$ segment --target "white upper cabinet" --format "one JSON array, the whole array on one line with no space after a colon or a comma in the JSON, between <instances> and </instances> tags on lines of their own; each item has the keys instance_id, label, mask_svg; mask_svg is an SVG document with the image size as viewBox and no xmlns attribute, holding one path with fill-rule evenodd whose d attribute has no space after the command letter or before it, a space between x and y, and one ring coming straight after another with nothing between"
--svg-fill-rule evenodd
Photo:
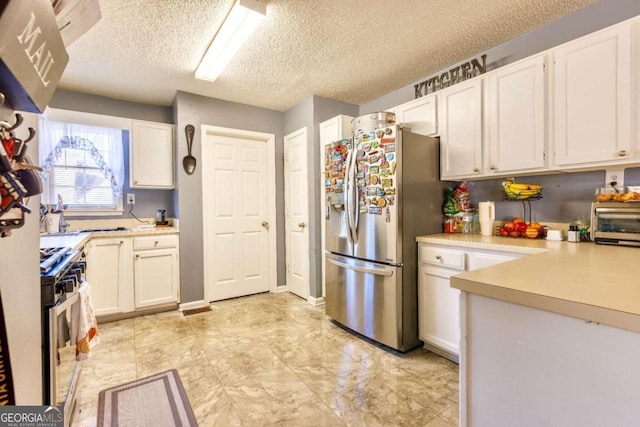
<instances>
[{"instance_id":1,"label":"white upper cabinet","mask_svg":"<svg viewBox=\"0 0 640 427\"><path fill-rule=\"evenodd\" d=\"M428 136L437 134L437 99L435 93L434 95L424 96L398 106L393 109L396 116L396 122L409 128L414 133Z\"/></svg>"},{"instance_id":2,"label":"white upper cabinet","mask_svg":"<svg viewBox=\"0 0 640 427\"><path fill-rule=\"evenodd\" d=\"M555 121L554 134L555 155L553 162L558 167L570 166L583 167L629 162L631 158L631 76L631 25L625 24L609 28L560 46L554 49L554 117Z\"/></svg>"},{"instance_id":3,"label":"white upper cabinet","mask_svg":"<svg viewBox=\"0 0 640 427\"><path fill-rule=\"evenodd\" d=\"M319 133L321 149L321 153L324 153L324 146L329 143L346 138L350 138L352 136L351 123L354 117L343 115L339 115L335 117L319 124ZM320 157L324 160L324 154ZM324 173L324 168L321 169Z\"/></svg>"},{"instance_id":4,"label":"white upper cabinet","mask_svg":"<svg viewBox=\"0 0 640 427\"><path fill-rule=\"evenodd\" d=\"M533 171L545 168L546 129L545 120L547 111L545 107L546 91L545 66L546 56L540 55L498 69L488 74L486 79L488 103L488 113L485 118L488 127L489 143L487 169L487 175L499 175L507 173Z\"/></svg>"},{"instance_id":5,"label":"white upper cabinet","mask_svg":"<svg viewBox=\"0 0 640 427\"><path fill-rule=\"evenodd\" d=\"M130 140L130 188L171 189L175 187L174 174L174 146L173 141L174 125L141 121L132 121L132 132Z\"/></svg>"},{"instance_id":6,"label":"white upper cabinet","mask_svg":"<svg viewBox=\"0 0 640 427\"><path fill-rule=\"evenodd\" d=\"M481 176L483 172L482 167L482 81L479 77L438 92L438 102L439 130L441 141L441 169L440 173L442 179L452 179L473 178Z\"/></svg>"}]
</instances>

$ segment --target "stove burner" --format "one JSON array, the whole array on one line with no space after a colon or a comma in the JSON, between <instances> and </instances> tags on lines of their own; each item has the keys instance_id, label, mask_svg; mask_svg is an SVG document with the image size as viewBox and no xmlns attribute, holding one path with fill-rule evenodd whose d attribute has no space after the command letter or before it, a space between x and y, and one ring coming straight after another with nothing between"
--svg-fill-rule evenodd
<instances>
[{"instance_id":1,"label":"stove burner","mask_svg":"<svg viewBox=\"0 0 640 427\"><path fill-rule=\"evenodd\" d=\"M72 249L68 247L58 247L56 248L45 248L40 250L40 267L41 273L45 273L49 271L65 254Z\"/></svg>"}]
</instances>

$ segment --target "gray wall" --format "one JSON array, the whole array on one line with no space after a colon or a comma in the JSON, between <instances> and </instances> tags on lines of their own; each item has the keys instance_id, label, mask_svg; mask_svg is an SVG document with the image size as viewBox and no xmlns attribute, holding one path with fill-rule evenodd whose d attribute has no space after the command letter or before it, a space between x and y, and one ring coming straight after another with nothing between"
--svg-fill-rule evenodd
<instances>
[{"instance_id":1,"label":"gray wall","mask_svg":"<svg viewBox=\"0 0 640 427\"><path fill-rule=\"evenodd\" d=\"M56 90L49 106L54 108L98 114L164 123L173 123L171 107L151 105L118 100L104 97L62 90ZM124 194L131 193L136 194L136 202L130 214L130 205L124 205L125 212L122 218L147 218L154 217L157 209L166 209L168 217L175 217L173 190L130 189L129 184L129 142L127 137L123 145L125 168ZM90 216L92 217L73 217L73 219L96 219L100 217Z\"/></svg>"},{"instance_id":2,"label":"gray wall","mask_svg":"<svg viewBox=\"0 0 640 427\"><path fill-rule=\"evenodd\" d=\"M358 111L358 106L317 96L313 96L306 99L284 113L284 129L286 135L303 127L307 127L308 135L308 177L309 187L308 191L309 233L309 280L310 284L309 295L313 297L322 297L322 273L321 268L323 255L321 245L321 209L319 197L321 188L320 171L320 150L319 123L341 114L356 116Z\"/></svg>"},{"instance_id":3,"label":"gray wall","mask_svg":"<svg viewBox=\"0 0 640 427\"><path fill-rule=\"evenodd\" d=\"M284 211L283 157L283 113L276 111L215 99L178 91L174 101L176 132L176 157L178 164L187 153L184 129L188 123L196 127L192 153L197 159L201 159L201 141L199 129L202 124L275 134L276 207L277 221L277 283L282 286L285 282ZM202 184L202 168L197 167L193 175L187 175L182 168L177 167L177 214L180 220L181 273L181 303L203 300L204 296L203 242L202 227L203 223Z\"/></svg>"},{"instance_id":4,"label":"gray wall","mask_svg":"<svg viewBox=\"0 0 640 427\"><path fill-rule=\"evenodd\" d=\"M590 208L595 196L595 189L605 185L605 170L597 171L565 173L526 177L517 177L515 182L541 184L543 188L543 195L542 199L530 202L532 220L543 222L555 222L570 223L583 216L588 220L590 216ZM491 200L496 202L496 219L506 221L516 216L523 217L525 206L521 201L502 201L502 183L504 179L473 181L469 187L472 205L476 206L479 201ZM640 185L640 168L630 168L625 170L624 180L626 185Z\"/></svg>"},{"instance_id":5,"label":"gray wall","mask_svg":"<svg viewBox=\"0 0 640 427\"><path fill-rule=\"evenodd\" d=\"M497 68L551 48L571 40L633 17L640 15L640 0L602 0L594 4L507 42L472 56L474 58L482 54L487 54L487 71ZM414 99L414 91L413 84L411 84L364 104L360 106L360 115L372 112L385 110ZM425 77L414 83L422 82L430 75ZM472 58L466 58L459 63L465 62Z\"/></svg>"}]
</instances>

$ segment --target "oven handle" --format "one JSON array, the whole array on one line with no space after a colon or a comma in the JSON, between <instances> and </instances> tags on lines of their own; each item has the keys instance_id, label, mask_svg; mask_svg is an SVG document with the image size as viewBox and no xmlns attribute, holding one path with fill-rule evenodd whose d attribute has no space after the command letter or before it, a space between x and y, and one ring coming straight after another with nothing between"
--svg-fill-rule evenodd
<instances>
[{"instance_id":1,"label":"oven handle","mask_svg":"<svg viewBox=\"0 0 640 427\"><path fill-rule=\"evenodd\" d=\"M65 301L59 304L51 309L55 308L55 313L56 317L62 313L66 310L79 299L79 293L77 292L73 292L65 294L67 297Z\"/></svg>"}]
</instances>

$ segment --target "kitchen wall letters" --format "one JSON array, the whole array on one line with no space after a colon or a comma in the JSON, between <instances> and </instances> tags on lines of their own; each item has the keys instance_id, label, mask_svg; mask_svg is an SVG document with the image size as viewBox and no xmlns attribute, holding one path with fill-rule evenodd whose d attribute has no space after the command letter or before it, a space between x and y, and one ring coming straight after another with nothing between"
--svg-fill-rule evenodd
<instances>
[{"instance_id":1,"label":"kitchen wall letters","mask_svg":"<svg viewBox=\"0 0 640 427\"><path fill-rule=\"evenodd\" d=\"M449 70L424 81L414 85L415 94L415 98L419 98L428 94L474 77L480 74L486 73L486 54L478 58L473 59Z\"/></svg>"}]
</instances>

